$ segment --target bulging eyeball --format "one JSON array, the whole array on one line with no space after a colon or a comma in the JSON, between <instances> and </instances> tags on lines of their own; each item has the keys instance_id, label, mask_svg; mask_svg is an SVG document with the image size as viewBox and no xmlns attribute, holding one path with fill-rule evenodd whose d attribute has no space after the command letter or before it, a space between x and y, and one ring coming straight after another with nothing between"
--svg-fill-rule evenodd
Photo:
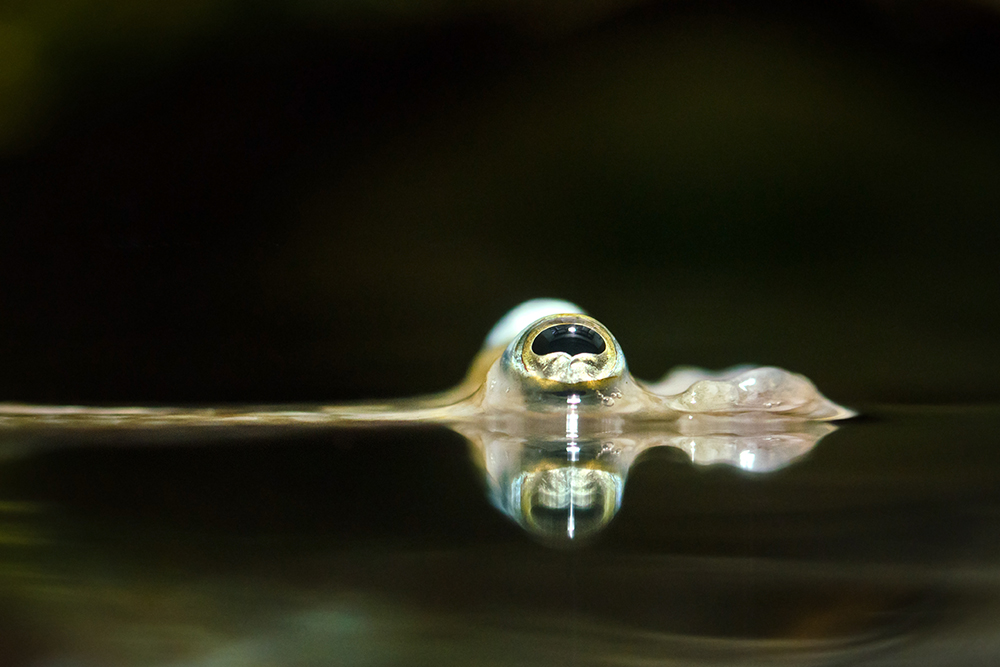
<instances>
[{"instance_id":1,"label":"bulging eyeball","mask_svg":"<svg viewBox=\"0 0 1000 667\"><path fill-rule=\"evenodd\" d=\"M545 391L580 390L595 388L622 375L625 370L624 356L615 338L606 327L592 318L579 314L566 314L545 317L535 322L521 333L508 348L502 360L507 366L508 372Z\"/></svg>"},{"instance_id":2,"label":"bulging eyeball","mask_svg":"<svg viewBox=\"0 0 1000 667\"><path fill-rule=\"evenodd\" d=\"M502 353L491 359L480 404L484 410L498 412L527 409L536 412L563 412L571 405L577 413L600 411L607 417L609 407L616 412L634 411L644 406L642 392L627 373L624 355L616 339L602 323L579 312L564 311L560 312L544 312L533 320L522 323L522 328L512 335ZM542 302L528 302L510 312L495 328L506 330L525 313L528 306L547 309L558 303L546 300ZM493 354L488 349L492 331L487 347L487 358Z\"/></svg>"}]
</instances>

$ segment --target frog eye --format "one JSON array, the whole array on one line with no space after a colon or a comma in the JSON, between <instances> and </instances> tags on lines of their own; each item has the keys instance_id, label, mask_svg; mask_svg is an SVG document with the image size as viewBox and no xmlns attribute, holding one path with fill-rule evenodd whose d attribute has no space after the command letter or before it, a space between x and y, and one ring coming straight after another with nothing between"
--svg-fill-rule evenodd
<instances>
[{"instance_id":1,"label":"frog eye","mask_svg":"<svg viewBox=\"0 0 1000 667\"><path fill-rule=\"evenodd\" d=\"M561 391L568 385L578 385L600 382L613 381L625 372L624 356L610 331L596 320L581 314L563 314L542 318L524 330L504 355L510 372L526 379L544 391Z\"/></svg>"},{"instance_id":2,"label":"frog eye","mask_svg":"<svg viewBox=\"0 0 1000 667\"><path fill-rule=\"evenodd\" d=\"M607 345L604 339L597 331L581 324L570 323L554 325L538 333L531 344L531 351L538 356L543 356L557 352L562 352L572 356L583 354L599 354L605 351Z\"/></svg>"}]
</instances>

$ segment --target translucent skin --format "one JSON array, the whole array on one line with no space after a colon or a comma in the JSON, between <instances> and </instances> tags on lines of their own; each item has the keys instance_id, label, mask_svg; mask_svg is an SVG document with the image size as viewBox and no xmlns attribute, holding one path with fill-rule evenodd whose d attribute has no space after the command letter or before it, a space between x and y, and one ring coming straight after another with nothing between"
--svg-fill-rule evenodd
<instances>
[{"instance_id":1,"label":"translucent skin","mask_svg":"<svg viewBox=\"0 0 1000 667\"><path fill-rule=\"evenodd\" d=\"M631 377L618 342L606 327L581 312L546 312L574 305L568 302L546 299L529 301L512 310L492 330L464 380L453 389L436 395L378 403L359 403L338 405L185 407L128 407L42 406L0 402L0 435L17 431L50 432L120 431L132 433L174 429L192 436L203 430L225 428L239 434L261 428L315 428L381 426L414 423L470 424L489 419L535 419L539 414L566 413L566 396L578 396L573 412L583 419L673 422L685 417L726 417L743 421L824 421L848 418L855 413L828 400L805 377L772 367L755 368L741 367L718 373L688 368L679 369L658 383L645 384ZM607 348L599 354L555 352L539 355L531 351L532 340L549 326L575 324L590 328L604 339ZM519 331L511 340L503 340L512 331ZM679 379L688 385L677 392Z\"/></svg>"},{"instance_id":2,"label":"translucent skin","mask_svg":"<svg viewBox=\"0 0 1000 667\"><path fill-rule=\"evenodd\" d=\"M806 377L773 367L737 367L718 374L691 368L678 369L658 383L648 384L635 380L629 372L619 344L607 328L585 314L548 314L529 324L513 339L487 373L482 407L487 411L527 410L537 412L565 410L563 396L569 391L581 397L578 412L670 421L686 415L738 416L744 418L825 421L851 417L855 413L826 399ZM599 333L605 340L606 349L599 354L554 352L539 357L532 350L532 340L549 327L569 324L584 326Z\"/></svg>"}]
</instances>

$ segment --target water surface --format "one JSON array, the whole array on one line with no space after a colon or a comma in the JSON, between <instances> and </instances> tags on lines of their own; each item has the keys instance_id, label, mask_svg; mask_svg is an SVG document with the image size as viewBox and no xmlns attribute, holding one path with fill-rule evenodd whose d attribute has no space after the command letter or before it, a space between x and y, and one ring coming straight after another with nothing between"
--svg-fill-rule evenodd
<instances>
[{"instance_id":1,"label":"water surface","mask_svg":"<svg viewBox=\"0 0 1000 667\"><path fill-rule=\"evenodd\" d=\"M621 511L606 530L573 547L555 549L531 536L490 506L481 474L462 438L442 429L340 432L330 435L213 443L98 443L15 453L0 463L3 502L0 527L0 653L12 665L467 665L990 664L1000 648L1000 491L1000 408L876 407L824 439L810 455L773 474L750 474L730 466L695 467L679 450L649 449L632 468Z\"/></svg>"}]
</instances>

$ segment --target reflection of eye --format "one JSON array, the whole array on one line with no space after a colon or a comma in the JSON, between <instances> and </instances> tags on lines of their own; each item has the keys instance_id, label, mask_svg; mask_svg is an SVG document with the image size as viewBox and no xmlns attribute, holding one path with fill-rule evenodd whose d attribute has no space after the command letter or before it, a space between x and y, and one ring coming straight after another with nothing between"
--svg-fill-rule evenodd
<instances>
[{"instance_id":1,"label":"reflection of eye","mask_svg":"<svg viewBox=\"0 0 1000 667\"><path fill-rule=\"evenodd\" d=\"M520 498L519 517L515 515L527 528L544 537L558 539L574 539L599 531L612 519L620 504L623 479L620 475L604 470L570 467L563 467L522 474L518 487Z\"/></svg>"},{"instance_id":2,"label":"reflection of eye","mask_svg":"<svg viewBox=\"0 0 1000 667\"><path fill-rule=\"evenodd\" d=\"M578 324L559 324L541 331L532 342L531 349L534 354L541 356L557 352L563 352L572 356L580 354L600 354L607 348L602 336L591 328Z\"/></svg>"},{"instance_id":3,"label":"reflection of eye","mask_svg":"<svg viewBox=\"0 0 1000 667\"><path fill-rule=\"evenodd\" d=\"M571 467L544 472L534 490L536 496L532 499L539 505L553 509L565 508L572 505L583 507L589 507L599 501L603 501L601 484L603 480L598 472L590 470L578 470Z\"/></svg>"}]
</instances>

